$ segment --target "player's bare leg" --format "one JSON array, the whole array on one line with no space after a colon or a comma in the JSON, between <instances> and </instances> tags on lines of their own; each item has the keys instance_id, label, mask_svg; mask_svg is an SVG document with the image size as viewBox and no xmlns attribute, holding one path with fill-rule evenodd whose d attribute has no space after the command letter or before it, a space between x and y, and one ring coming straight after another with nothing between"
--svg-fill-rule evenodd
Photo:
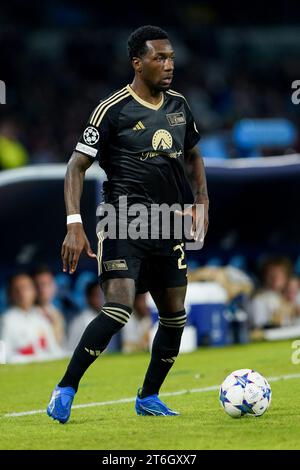
<instances>
[{"instance_id":1,"label":"player's bare leg","mask_svg":"<svg viewBox=\"0 0 300 470\"><path fill-rule=\"evenodd\" d=\"M139 392L136 402L136 410L138 414L147 415L177 415L178 413L171 410L157 397L161 386L174 363L179 351L181 338L186 320L186 314L184 308L184 304L186 292L186 286L170 288L150 292L155 302L159 312L159 326L153 342L150 362L142 388Z\"/></svg>"},{"instance_id":2,"label":"player's bare leg","mask_svg":"<svg viewBox=\"0 0 300 470\"><path fill-rule=\"evenodd\" d=\"M115 302L126 305L132 308L135 300L135 283L133 279L123 278L118 278L114 279L110 279L104 282L102 286L102 289L104 293L106 302Z\"/></svg>"},{"instance_id":3,"label":"player's bare leg","mask_svg":"<svg viewBox=\"0 0 300 470\"><path fill-rule=\"evenodd\" d=\"M165 312L174 313L184 309L184 305L186 294L187 286L169 288L158 290L151 290L151 295L154 301L159 312Z\"/></svg>"}]
</instances>

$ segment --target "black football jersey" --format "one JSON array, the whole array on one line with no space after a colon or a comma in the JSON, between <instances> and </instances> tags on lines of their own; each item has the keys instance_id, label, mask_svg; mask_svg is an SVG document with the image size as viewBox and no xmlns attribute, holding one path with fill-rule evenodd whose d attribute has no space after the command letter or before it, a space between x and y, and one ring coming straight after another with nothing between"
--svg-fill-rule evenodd
<instances>
[{"instance_id":1,"label":"black football jersey","mask_svg":"<svg viewBox=\"0 0 300 470\"><path fill-rule=\"evenodd\" d=\"M184 154L187 149L191 149L199 141L200 136L190 109L184 96L172 90L163 92L161 102L156 105L147 102L142 99L128 85L101 101L92 113L75 150L93 159L97 159L107 176L107 181L104 186L104 201L116 206L120 196L127 196L129 205L136 203L142 203L149 207L152 204L183 204L192 202L192 192L186 176L184 161Z\"/></svg>"}]
</instances>

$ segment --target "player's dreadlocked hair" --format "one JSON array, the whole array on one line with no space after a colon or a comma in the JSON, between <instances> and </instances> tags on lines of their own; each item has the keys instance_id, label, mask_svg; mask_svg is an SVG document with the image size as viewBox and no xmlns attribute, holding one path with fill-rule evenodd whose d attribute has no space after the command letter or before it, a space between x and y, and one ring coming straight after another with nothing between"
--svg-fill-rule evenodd
<instances>
[{"instance_id":1,"label":"player's dreadlocked hair","mask_svg":"<svg viewBox=\"0 0 300 470\"><path fill-rule=\"evenodd\" d=\"M131 61L135 57L142 57L147 51L146 41L150 40L163 39L169 39L167 33L159 27L148 25L139 27L139 28L132 33L128 39L128 54Z\"/></svg>"}]
</instances>

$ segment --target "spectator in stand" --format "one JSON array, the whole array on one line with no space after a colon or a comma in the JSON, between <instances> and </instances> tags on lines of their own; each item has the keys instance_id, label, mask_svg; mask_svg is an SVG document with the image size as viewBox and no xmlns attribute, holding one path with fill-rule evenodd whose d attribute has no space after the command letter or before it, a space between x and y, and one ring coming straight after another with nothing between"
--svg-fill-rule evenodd
<instances>
[{"instance_id":1,"label":"spectator in stand","mask_svg":"<svg viewBox=\"0 0 300 470\"><path fill-rule=\"evenodd\" d=\"M292 263L287 257L275 257L269 259L262 264L261 277L262 287L257 290L249 306L251 325L254 330L254 333L258 333L260 329L284 326L291 324L290 310L287 306L284 294L285 293L292 275Z\"/></svg>"},{"instance_id":2,"label":"spectator in stand","mask_svg":"<svg viewBox=\"0 0 300 470\"><path fill-rule=\"evenodd\" d=\"M284 297L286 301L290 308L290 311L291 319L295 321L300 318L300 285L299 280L297 276L293 275L289 280L285 290L284 293Z\"/></svg>"},{"instance_id":3,"label":"spectator in stand","mask_svg":"<svg viewBox=\"0 0 300 470\"><path fill-rule=\"evenodd\" d=\"M43 316L39 307L35 305L36 297L36 291L34 283L31 277L26 273L20 273L10 278L8 286L8 296L11 307L3 314L0 331L0 338L5 344L7 358L8 362L20 362L29 358L31 360L46 358L54 358L62 355L62 351L56 341L53 332L51 325L47 319Z\"/></svg>"},{"instance_id":4,"label":"spectator in stand","mask_svg":"<svg viewBox=\"0 0 300 470\"><path fill-rule=\"evenodd\" d=\"M87 284L85 294L86 296L87 308L82 311L79 315L77 315L71 323L69 330L68 341L68 350L73 351L77 345L81 337L83 332L87 326L99 313L104 302L103 299L103 294L99 284L97 281Z\"/></svg>"},{"instance_id":5,"label":"spectator in stand","mask_svg":"<svg viewBox=\"0 0 300 470\"><path fill-rule=\"evenodd\" d=\"M63 314L57 309L53 303L54 298L56 293L56 286L54 277L52 273L46 266L41 266L36 268L33 274L33 277L35 284L37 292L37 304L40 308L42 313L47 320L51 323L56 341L61 347L64 344L65 338L65 324Z\"/></svg>"}]
</instances>

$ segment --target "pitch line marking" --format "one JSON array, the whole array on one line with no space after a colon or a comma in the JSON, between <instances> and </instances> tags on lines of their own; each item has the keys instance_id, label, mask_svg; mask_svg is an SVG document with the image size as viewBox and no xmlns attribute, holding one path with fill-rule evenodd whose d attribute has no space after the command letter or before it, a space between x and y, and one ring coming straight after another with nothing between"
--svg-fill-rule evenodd
<instances>
[{"instance_id":1,"label":"pitch line marking","mask_svg":"<svg viewBox=\"0 0 300 470\"><path fill-rule=\"evenodd\" d=\"M91 407L106 406L118 404L131 403L135 401L136 397L129 398L125 398L117 400L113 400L104 402L97 402L84 404L80 404L72 406L72 410L75 409L87 408ZM180 391L161 393L160 396L165 397L182 395L192 393L202 393L219 390L220 386L218 385L211 386L200 388L194 388L187 390L178 390ZM2 416L2 418L20 417L39 414L46 413L46 409L35 410L22 412L9 413ZM285 375L272 377L267 378L268 382L276 382L282 380L300 379L300 374L289 374Z\"/></svg>"}]
</instances>

